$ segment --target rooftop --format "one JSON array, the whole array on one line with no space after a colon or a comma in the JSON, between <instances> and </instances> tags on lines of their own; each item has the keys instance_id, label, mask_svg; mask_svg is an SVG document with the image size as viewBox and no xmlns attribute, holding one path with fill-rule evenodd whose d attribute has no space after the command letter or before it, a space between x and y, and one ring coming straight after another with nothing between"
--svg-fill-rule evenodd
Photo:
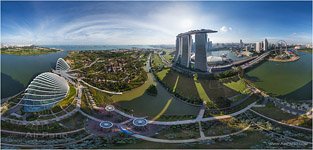
<instances>
[{"instance_id":1,"label":"rooftop","mask_svg":"<svg viewBox=\"0 0 313 150\"><path fill-rule=\"evenodd\" d=\"M214 33L218 32L213 30L207 29L203 29L199 30L191 30L187 32L178 34L177 36L189 35L193 34L202 33Z\"/></svg>"}]
</instances>

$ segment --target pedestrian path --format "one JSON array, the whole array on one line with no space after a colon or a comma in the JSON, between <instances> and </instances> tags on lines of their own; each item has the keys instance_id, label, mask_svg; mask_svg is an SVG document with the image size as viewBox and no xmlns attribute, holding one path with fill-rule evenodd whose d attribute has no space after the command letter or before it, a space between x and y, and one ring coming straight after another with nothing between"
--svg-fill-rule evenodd
<instances>
[{"instance_id":1,"label":"pedestrian path","mask_svg":"<svg viewBox=\"0 0 313 150\"><path fill-rule=\"evenodd\" d=\"M133 136L140 139L152 142L165 143L188 143L201 141L206 140L216 139L219 138L223 138L239 134L249 129L251 127L249 126L245 128L244 129L237 132L236 132L230 134L215 136L203 137L191 139L177 140L160 139L156 138L149 137L137 134L131 135Z\"/></svg>"},{"instance_id":2,"label":"pedestrian path","mask_svg":"<svg viewBox=\"0 0 313 150\"><path fill-rule=\"evenodd\" d=\"M252 112L255 113L255 114L267 119L282 125L291 127L299 129L308 131L312 132L312 129L302 127L298 126L296 126L284 123L268 117L261 114L251 109L248 109Z\"/></svg>"}]
</instances>

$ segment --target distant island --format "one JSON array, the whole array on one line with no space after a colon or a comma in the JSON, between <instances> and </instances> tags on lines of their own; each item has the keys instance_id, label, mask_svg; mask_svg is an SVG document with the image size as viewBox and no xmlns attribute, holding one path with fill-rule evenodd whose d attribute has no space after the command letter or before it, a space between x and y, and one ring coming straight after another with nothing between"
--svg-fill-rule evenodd
<instances>
[{"instance_id":1,"label":"distant island","mask_svg":"<svg viewBox=\"0 0 313 150\"><path fill-rule=\"evenodd\" d=\"M62 50L49 48L36 46L35 45L31 45L29 46L14 46L2 47L1 50L1 54L10 55L30 56L35 55L40 55L44 54L55 53L60 51Z\"/></svg>"},{"instance_id":2,"label":"distant island","mask_svg":"<svg viewBox=\"0 0 313 150\"><path fill-rule=\"evenodd\" d=\"M312 53L312 48L301 48L303 49L298 49L298 51L305 52Z\"/></svg>"}]
</instances>

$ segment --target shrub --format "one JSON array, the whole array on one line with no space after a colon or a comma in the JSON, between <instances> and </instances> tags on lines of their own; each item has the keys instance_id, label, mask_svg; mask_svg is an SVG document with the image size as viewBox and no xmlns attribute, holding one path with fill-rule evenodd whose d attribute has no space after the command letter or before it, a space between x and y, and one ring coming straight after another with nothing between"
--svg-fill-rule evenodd
<instances>
[{"instance_id":1,"label":"shrub","mask_svg":"<svg viewBox=\"0 0 313 150\"><path fill-rule=\"evenodd\" d=\"M146 91L148 95L155 96L157 95L157 89L155 85L150 85L148 89Z\"/></svg>"}]
</instances>

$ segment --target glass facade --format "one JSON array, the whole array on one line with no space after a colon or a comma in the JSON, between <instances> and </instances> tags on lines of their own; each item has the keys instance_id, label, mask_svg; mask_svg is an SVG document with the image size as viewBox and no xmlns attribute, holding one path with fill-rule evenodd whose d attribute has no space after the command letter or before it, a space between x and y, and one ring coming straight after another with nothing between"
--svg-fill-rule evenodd
<instances>
[{"instance_id":1,"label":"glass facade","mask_svg":"<svg viewBox=\"0 0 313 150\"><path fill-rule=\"evenodd\" d=\"M25 93L22 99L23 104L25 113L26 112L36 112L51 108L53 106L61 100L65 98L67 95L69 91L69 86L67 82L64 78L57 75L53 73L47 72L39 75L31 82L25 91Z\"/></svg>"}]
</instances>

